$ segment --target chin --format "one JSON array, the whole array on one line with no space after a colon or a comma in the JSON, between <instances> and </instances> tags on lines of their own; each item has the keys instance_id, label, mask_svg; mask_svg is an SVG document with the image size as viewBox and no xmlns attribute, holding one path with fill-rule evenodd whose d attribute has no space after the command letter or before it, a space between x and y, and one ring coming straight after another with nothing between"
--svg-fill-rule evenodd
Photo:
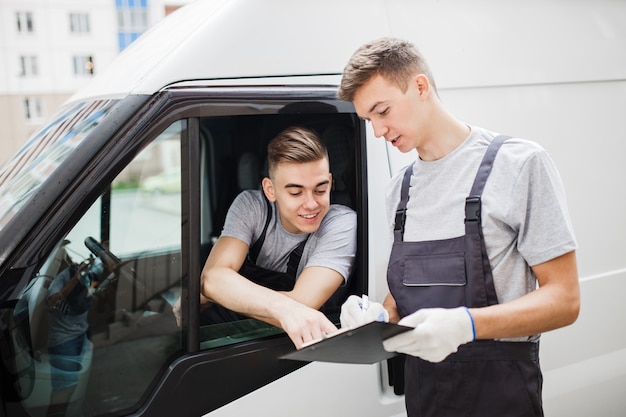
<instances>
[{"instance_id":1,"label":"chin","mask_svg":"<svg viewBox=\"0 0 626 417\"><path fill-rule=\"evenodd\" d=\"M319 228L320 226L320 222L318 221L313 224L311 223L304 224L300 224L298 228L299 229L301 233L312 233L316 232Z\"/></svg>"},{"instance_id":2,"label":"chin","mask_svg":"<svg viewBox=\"0 0 626 417\"><path fill-rule=\"evenodd\" d=\"M319 224L315 224L317 225L310 225L304 226L300 228L301 233L311 234L312 233L316 232L319 228Z\"/></svg>"}]
</instances>

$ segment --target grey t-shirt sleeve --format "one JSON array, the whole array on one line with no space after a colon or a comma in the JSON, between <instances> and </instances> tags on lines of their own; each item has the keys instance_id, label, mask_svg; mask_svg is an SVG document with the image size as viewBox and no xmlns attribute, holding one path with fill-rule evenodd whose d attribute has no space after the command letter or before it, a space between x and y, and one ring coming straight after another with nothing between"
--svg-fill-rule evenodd
<instances>
[{"instance_id":1,"label":"grey t-shirt sleeve","mask_svg":"<svg viewBox=\"0 0 626 417\"><path fill-rule=\"evenodd\" d=\"M224 236L236 238L250 245L259 237L263 229L267 214L267 207L263 196L259 197L260 191L256 191L246 190L239 194L232 203L228 211L221 235Z\"/></svg>"},{"instance_id":2,"label":"grey t-shirt sleeve","mask_svg":"<svg viewBox=\"0 0 626 417\"><path fill-rule=\"evenodd\" d=\"M563 184L554 163L545 150L538 147L524 164L512 187L508 210L510 223L518 230L517 248L531 266L539 264L555 258L576 248L576 243L567 205Z\"/></svg>"},{"instance_id":3,"label":"grey t-shirt sleeve","mask_svg":"<svg viewBox=\"0 0 626 417\"><path fill-rule=\"evenodd\" d=\"M330 209L318 231L309 240L313 240L307 244L309 254L304 267L319 266L330 268L338 272L347 280L351 273L355 262L356 252L357 224L356 223L357 217L355 212L347 207L339 205L332 205Z\"/></svg>"}]
</instances>

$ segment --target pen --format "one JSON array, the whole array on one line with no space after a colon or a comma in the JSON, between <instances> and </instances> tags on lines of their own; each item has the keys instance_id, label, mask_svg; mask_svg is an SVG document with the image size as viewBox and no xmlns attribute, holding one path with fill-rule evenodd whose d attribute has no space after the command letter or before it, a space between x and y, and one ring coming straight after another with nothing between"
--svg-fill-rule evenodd
<instances>
[{"instance_id":1,"label":"pen","mask_svg":"<svg viewBox=\"0 0 626 417\"><path fill-rule=\"evenodd\" d=\"M361 308L364 313L367 312L367 311L369 307L369 300L367 295L363 293L362 297L362 301Z\"/></svg>"}]
</instances>

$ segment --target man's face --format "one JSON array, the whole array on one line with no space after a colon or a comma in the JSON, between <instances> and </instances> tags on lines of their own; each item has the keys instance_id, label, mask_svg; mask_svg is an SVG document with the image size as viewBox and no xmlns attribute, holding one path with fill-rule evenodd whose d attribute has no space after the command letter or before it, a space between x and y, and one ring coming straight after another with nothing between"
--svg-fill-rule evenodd
<instances>
[{"instance_id":1,"label":"man's face","mask_svg":"<svg viewBox=\"0 0 626 417\"><path fill-rule=\"evenodd\" d=\"M324 158L318 161L303 163L280 163L275 167L273 179L265 178L263 182L263 190L270 201L276 201L282 225L285 230L291 233L312 233L318 230L322 220L328 211L330 202L331 177L328 160Z\"/></svg>"},{"instance_id":2,"label":"man's face","mask_svg":"<svg viewBox=\"0 0 626 417\"><path fill-rule=\"evenodd\" d=\"M424 97L419 88L418 77L410 81L405 93L399 87L380 75L375 75L358 89L354 97L353 101L357 114L362 118L371 122L374 133L377 137L383 137L402 152L407 152L420 145L421 121L425 116L423 103Z\"/></svg>"}]
</instances>

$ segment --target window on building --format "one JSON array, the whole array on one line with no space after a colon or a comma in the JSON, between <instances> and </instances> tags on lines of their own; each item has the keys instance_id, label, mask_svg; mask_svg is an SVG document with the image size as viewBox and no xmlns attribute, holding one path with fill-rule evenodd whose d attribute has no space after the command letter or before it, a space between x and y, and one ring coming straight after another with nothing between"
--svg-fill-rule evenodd
<instances>
[{"instance_id":1,"label":"window on building","mask_svg":"<svg viewBox=\"0 0 626 417\"><path fill-rule=\"evenodd\" d=\"M118 41L119 49L120 51L124 49L128 46L141 35L141 33L133 32L122 32L118 33Z\"/></svg>"},{"instance_id":2,"label":"window on building","mask_svg":"<svg viewBox=\"0 0 626 417\"><path fill-rule=\"evenodd\" d=\"M17 31L21 33L33 33L34 29L32 12L16 12Z\"/></svg>"},{"instance_id":3,"label":"window on building","mask_svg":"<svg viewBox=\"0 0 626 417\"><path fill-rule=\"evenodd\" d=\"M36 56L20 56L19 60L20 70L19 75L23 77L29 77L38 75L38 60Z\"/></svg>"},{"instance_id":4,"label":"window on building","mask_svg":"<svg viewBox=\"0 0 626 417\"><path fill-rule=\"evenodd\" d=\"M70 33L90 33L90 28L89 15L85 13L70 13L69 17L70 19Z\"/></svg>"},{"instance_id":5,"label":"window on building","mask_svg":"<svg viewBox=\"0 0 626 417\"><path fill-rule=\"evenodd\" d=\"M42 112L41 100L38 98L27 97L24 99L24 103L25 119L28 121L34 121L39 120L43 117Z\"/></svg>"},{"instance_id":6,"label":"window on building","mask_svg":"<svg viewBox=\"0 0 626 417\"><path fill-rule=\"evenodd\" d=\"M92 75L94 72L94 65L92 56L73 56L73 71L74 75L79 76L83 76Z\"/></svg>"},{"instance_id":7,"label":"window on building","mask_svg":"<svg viewBox=\"0 0 626 417\"><path fill-rule=\"evenodd\" d=\"M144 32L148 27L148 9L146 0L116 0L116 4L118 20L118 43L120 51L124 49Z\"/></svg>"}]
</instances>

